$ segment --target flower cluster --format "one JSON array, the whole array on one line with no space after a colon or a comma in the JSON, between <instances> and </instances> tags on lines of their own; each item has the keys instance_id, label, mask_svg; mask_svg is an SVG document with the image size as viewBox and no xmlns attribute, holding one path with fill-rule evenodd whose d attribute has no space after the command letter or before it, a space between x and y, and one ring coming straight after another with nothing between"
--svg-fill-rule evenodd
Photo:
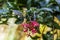
<instances>
[{"instance_id":1,"label":"flower cluster","mask_svg":"<svg viewBox=\"0 0 60 40\"><path fill-rule=\"evenodd\" d=\"M39 27L39 23L35 21L31 21L28 23L23 23L22 25L24 29L24 32L28 32L28 30L32 32L32 34L36 33L37 31L36 27L37 29Z\"/></svg>"}]
</instances>

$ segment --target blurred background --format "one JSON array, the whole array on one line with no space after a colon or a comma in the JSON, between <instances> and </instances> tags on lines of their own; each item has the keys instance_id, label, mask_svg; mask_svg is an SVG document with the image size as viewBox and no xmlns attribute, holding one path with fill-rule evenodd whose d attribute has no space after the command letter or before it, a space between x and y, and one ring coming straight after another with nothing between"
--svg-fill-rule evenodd
<instances>
[{"instance_id":1,"label":"blurred background","mask_svg":"<svg viewBox=\"0 0 60 40\"><path fill-rule=\"evenodd\" d=\"M60 0L0 0L0 40L60 40Z\"/></svg>"}]
</instances>

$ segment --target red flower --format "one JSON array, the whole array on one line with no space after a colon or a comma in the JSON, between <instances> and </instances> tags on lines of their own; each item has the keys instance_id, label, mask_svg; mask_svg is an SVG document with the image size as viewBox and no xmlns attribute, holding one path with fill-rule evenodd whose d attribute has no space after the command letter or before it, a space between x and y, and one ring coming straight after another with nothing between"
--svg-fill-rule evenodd
<instances>
[{"instance_id":1,"label":"red flower","mask_svg":"<svg viewBox=\"0 0 60 40\"><path fill-rule=\"evenodd\" d=\"M32 34L36 33L38 31L36 29L32 29Z\"/></svg>"},{"instance_id":2,"label":"red flower","mask_svg":"<svg viewBox=\"0 0 60 40\"><path fill-rule=\"evenodd\" d=\"M29 24L25 23L24 23L21 25L25 28L28 28L29 26Z\"/></svg>"},{"instance_id":3,"label":"red flower","mask_svg":"<svg viewBox=\"0 0 60 40\"><path fill-rule=\"evenodd\" d=\"M29 30L35 29L34 28L34 27L30 22L29 24L29 28L28 26Z\"/></svg>"},{"instance_id":4,"label":"red flower","mask_svg":"<svg viewBox=\"0 0 60 40\"><path fill-rule=\"evenodd\" d=\"M22 24L22 25L24 29L22 30L25 32L29 31L28 30L29 24L25 23Z\"/></svg>"},{"instance_id":5,"label":"red flower","mask_svg":"<svg viewBox=\"0 0 60 40\"><path fill-rule=\"evenodd\" d=\"M22 30L25 32L26 32L29 30L27 29Z\"/></svg>"},{"instance_id":6,"label":"red flower","mask_svg":"<svg viewBox=\"0 0 60 40\"><path fill-rule=\"evenodd\" d=\"M27 32L28 30L29 29L32 33L33 34L37 32L37 28L36 30L35 27L39 27L39 23L35 21L30 21L30 23L29 24L25 23L22 24L22 25L24 28L24 32Z\"/></svg>"},{"instance_id":7,"label":"red flower","mask_svg":"<svg viewBox=\"0 0 60 40\"><path fill-rule=\"evenodd\" d=\"M31 25L35 27L39 27L39 23L35 21L31 21Z\"/></svg>"}]
</instances>

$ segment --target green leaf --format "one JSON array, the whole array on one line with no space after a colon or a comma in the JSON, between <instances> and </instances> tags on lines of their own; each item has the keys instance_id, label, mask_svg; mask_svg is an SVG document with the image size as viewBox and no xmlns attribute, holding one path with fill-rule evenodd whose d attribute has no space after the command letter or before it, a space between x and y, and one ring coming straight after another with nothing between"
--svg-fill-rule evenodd
<instances>
[{"instance_id":1,"label":"green leaf","mask_svg":"<svg viewBox=\"0 0 60 40\"><path fill-rule=\"evenodd\" d=\"M47 34L43 34L43 40L53 40L53 36L55 35L51 34L49 33L51 32L47 32Z\"/></svg>"},{"instance_id":2,"label":"green leaf","mask_svg":"<svg viewBox=\"0 0 60 40\"><path fill-rule=\"evenodd\" d=\"M60 29L59 23L58 25L56 22L55 23L54 21L53 25L55 29Z\"/></svg>"},{"instance_id":3,"label":"green leaf","mask_svg":"<svg viewBox=\"0 0 60 40\"><path fill-rule=\"evenodd\" d=\"M27 0L27 9L30 9L31 5L31 1L33 0Z\"/></svg>"}]
</instances>

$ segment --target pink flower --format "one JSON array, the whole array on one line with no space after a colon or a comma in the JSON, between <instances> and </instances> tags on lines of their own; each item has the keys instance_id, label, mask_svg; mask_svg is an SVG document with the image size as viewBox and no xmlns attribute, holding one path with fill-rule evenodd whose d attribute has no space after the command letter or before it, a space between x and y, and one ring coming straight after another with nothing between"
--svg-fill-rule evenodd
<instances>
[{"instance_id":1,"label":"pink flower","mask_svg":"<svg viewBox=\"0 0 60 40\"><path fill-rule=\"evenodd\" d=\"M29 31L28 30L29 24L25 23L22 24L22 25L24 29L22 30L25 32Z\"/></svg>"},{"instance_id":2,"label":"pink flower","mask_svg":"<svg viewBox=\"0 0 60 40\"><path fill-rule=\"evenodd\" d=\"M31 23L28 24L31 26L28 27L30 31L31 30L35 28L34 27Z\"/></svg>"},{"instance_id":3,"label":"pink flower","mask_svg":"<svg viewBox=\"0 0 60 40\"><path fill-rule=\"evenodd\" d=\"M35 29L30 30L32 31L32 34L36 33L38 31Z\"/></svg>"},{"instance_id":4,"label":"pink flower","mask_svg":"<svg viewBox=\"0 0 60 40\"><path fill-rule=\"evenodd\" d=\"M22 30L25 32L26 32L29 30L27 29Z\"/></svg>"},{"instance_id":5,"label":"pink flower","mask_svg":"<svg viewBox=\"0 0 60 40\"><path fill-rule=\"evenodd\" d=\"M31 21L31 25L33 25L35 27L39 27L39 23L35 21Z\"/></svg>"},{"instance_id":6,"label":"pink flower","mask_svg":"<svg viewBox=\"0 0 60 40\"><path fill-rule=\"evenodd\" d=\"M25 23L24 23L21 25L25 28L28 28L29 26L29 24Z\"/></svg>"},{"instance_id":7,"label":"pink flower","mask_svg":"<svg viewBox=\"0 0 60 40\"><path fill-rule=\"evenodd\" d=\"M24 29L24 32L27 32L29 28L29 31L33 32L31 33L33 34L37 32L37 28L36 30L35 27L39 27L39 23L35 21L30 21L30 23L26 24L28 23L23 23L22 25Z\"/></svg>"}]
</instances>

